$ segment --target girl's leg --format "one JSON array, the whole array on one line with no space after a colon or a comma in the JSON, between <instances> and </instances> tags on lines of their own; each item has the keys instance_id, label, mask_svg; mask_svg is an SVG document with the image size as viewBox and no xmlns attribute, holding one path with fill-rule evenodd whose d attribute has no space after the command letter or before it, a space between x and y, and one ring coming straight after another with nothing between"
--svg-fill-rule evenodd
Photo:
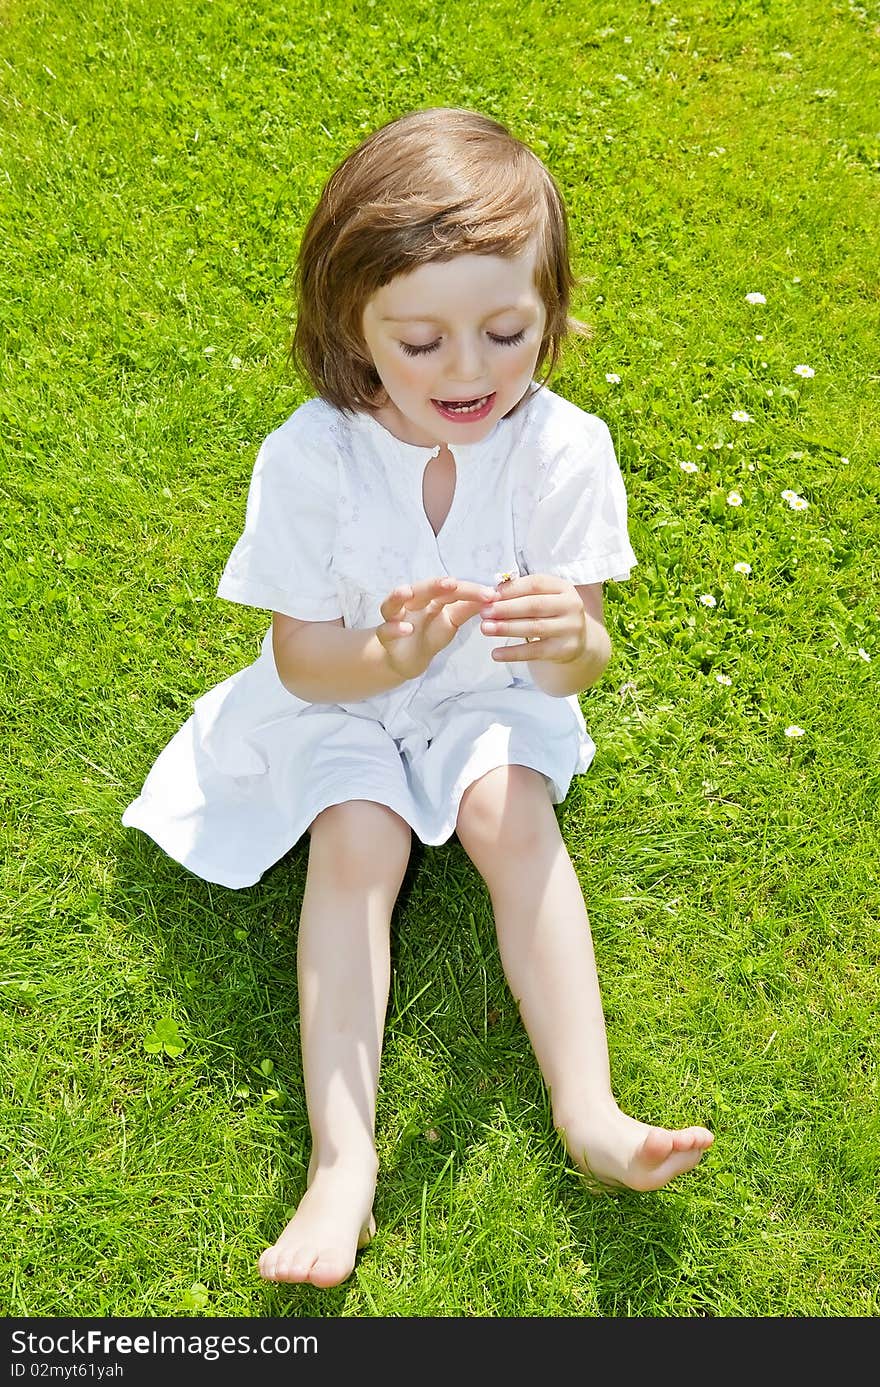
<instances>
[{"instance_id":1,"label":"girl's leg","mask_svg":"<svg viewBox=\"0 0 880 1387\"><path fill-rule=\"evenodd\" d=\"M695 1165L712 1142L712 1134L703 1127L669 1130L646 1125L622 1113L612 1095L605 1026L589 923L579 883L562 838L543 776L525 767L514 765L495 769L470 786L461 801L457 829L459 839L486 882L492 902L502 963L551 1097L554 1121L576 1166L599 1182L642 1190L656 1189Z\"/></svg>"},{"instance_id":2,"label":"girl's leg","mask_svg":"<svg viewBox=\"0 0 880 1387\"><path fill-rule=\"evenodd\" d=\"M396 813L381 804L362 800L343 803L324 810L313 822L297 949L301 1037L305 1090L312 1140L307 1190L292 1220L259 1260L259 1272L269 1280L303 1282L325 1287L338 1284L352 1272L357 1251L374 1231L372 1208L377 1172L374 1132L377 1086L390 977L390 924L393 907L407 867L411 845L411 828Z\"/></svg>"}]
</instances>

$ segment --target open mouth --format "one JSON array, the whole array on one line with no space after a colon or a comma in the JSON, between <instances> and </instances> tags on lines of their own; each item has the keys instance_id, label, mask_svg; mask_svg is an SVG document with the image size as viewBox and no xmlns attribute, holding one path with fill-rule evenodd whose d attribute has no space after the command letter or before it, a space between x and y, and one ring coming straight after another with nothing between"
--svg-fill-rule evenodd
<instances>
[{"instance_id":1,"label":"open mouth","mask_svg":"<svg viewBox=\"0 0 880 1387\"><path fill-rule=\"evenodd\" d=\"M469 421L486 417L491 411L495 398L495 392L470 401L445 401L433 399L432 403L444 417L454 419L463 419Z\"/></svg>"}]
</instances>

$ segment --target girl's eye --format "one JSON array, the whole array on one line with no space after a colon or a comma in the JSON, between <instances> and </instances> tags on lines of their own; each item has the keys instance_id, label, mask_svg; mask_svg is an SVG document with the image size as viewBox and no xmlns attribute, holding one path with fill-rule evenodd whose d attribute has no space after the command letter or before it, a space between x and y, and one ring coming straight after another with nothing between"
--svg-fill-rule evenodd
<instances>
[{"instance_id":1,"label":"girl's eye","mask_svg":"<svg viewBox=\"0 0 880 1387\"><path fill-rule=\"evenodd\" d=\"M437 350L440 344L439 340L433 343L423 346L416 346L405 343L400 343L401 348L407 355L418 356ZM524 339L525 331L524 329L513 335L505 337L489 333L490 340L498 345L511 346L519 344Z\"/></svg>"}]
</instances>

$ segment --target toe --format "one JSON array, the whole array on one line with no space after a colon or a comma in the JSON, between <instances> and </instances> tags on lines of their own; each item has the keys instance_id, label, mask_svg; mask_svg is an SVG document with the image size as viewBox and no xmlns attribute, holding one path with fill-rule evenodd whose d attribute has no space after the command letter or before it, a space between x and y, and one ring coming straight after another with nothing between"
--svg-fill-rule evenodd
<instances>
[{"instance_id":1,"label":"toe","mask_svg":"<svg viewBox=\"0 0 880 1387\"><path fill-rule=\"evenodd\" d=\"M299 1283L310 1280L313 1267L318 1258L314 1251L303 1249L298 1249L279 1260L276 1276L280 1279L288 1282Z\"/></svg>"},{"instance_id":2,"label":"toe","mask_svg":"<svg viewBox=\"0 0 880 1387\"><path fill-rule=\"evenodd\" d=\"M708 1149L714 1139L713 1134L705 1128L698 1126L694 1126L675 1134L683 1140L676 1143L676 1149L681 1150Z\"/></svg>"},{"instance_id":3,"label":"toe","mask_svg":"<svg viewBox=\"0 0 880 1387\"><path fill-rule=\"evenodd\" d=\"M310 1269L308 1280L317 1287L326 1288L340 1284L350 1275L353 1268L353 1262L342 1253L336 1250L328 1250L319 1254Z\"/></svg>"}]
</instances>

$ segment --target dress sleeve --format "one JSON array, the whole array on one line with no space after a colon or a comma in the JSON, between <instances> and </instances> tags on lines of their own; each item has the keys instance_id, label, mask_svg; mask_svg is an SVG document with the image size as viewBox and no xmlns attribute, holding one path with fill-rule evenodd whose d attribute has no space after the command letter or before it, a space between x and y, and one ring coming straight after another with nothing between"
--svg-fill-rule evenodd
<instances>
[{"instance_id":1,"label":"dress sleeve","mask_svg":"<svg viewBox=\"0 0 880 1387\"><path fill-rule=\"evenodd\" d=\"M584 428L556 449L547 468L527 530L524 555L530 572L551 573L578 585L626 579L637 562L628 537L626 491L608 426L596 416L583 414Z\"/></svg>"},{"instance_id":2,"label":"dress sleeve","mask_svg":"<svg viewBox=\"0 0 880 1387\"><path fill-rule=\"evenodd\" d=\"M217 588L217 596L241 604L277 611L301 620L331 620L342 615L331 567L335 537L337 476L332 451L318 446L294 417L265 439L258 453L249 489L244 530L231 553Z\"/></svg>"}]
</instances>

